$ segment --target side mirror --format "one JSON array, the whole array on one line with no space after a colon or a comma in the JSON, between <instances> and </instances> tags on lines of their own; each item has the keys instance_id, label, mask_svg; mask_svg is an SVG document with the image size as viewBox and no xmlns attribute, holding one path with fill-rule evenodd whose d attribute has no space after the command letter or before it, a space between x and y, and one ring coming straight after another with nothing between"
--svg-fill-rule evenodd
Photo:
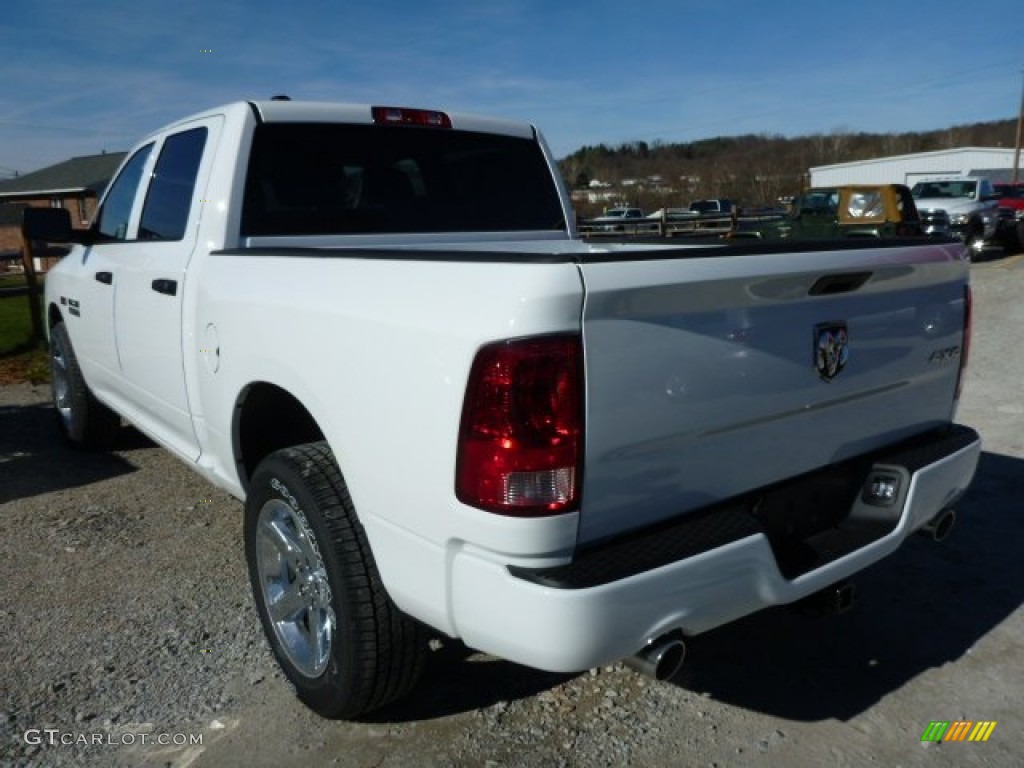
<instances>
[{"instance_id":1,"label":"side mirror","mask_svg":"<svg viewBox=\"0 0 1024 768\"><path fill-rule=\"evenodd\" d=\"M93 230L80 230L72 228L70 212L63 208L44 208L28 207L23 210L22 235L26 240L36 242L65 243L77 243L89 245L95 242L95 234Z\"/></svg>"},{"instance_id":2,"label":"side mirror","mask_svg":"<svg viewBox=\"0 0 1024 768\"><path fill-rule=\"evenodd\" d=\"M46 208L28 207L23 210L22 232L24 239L32 241L66 243L72 241L74 237L70 214L65 208Z\"/></svg>"}]
</instances>

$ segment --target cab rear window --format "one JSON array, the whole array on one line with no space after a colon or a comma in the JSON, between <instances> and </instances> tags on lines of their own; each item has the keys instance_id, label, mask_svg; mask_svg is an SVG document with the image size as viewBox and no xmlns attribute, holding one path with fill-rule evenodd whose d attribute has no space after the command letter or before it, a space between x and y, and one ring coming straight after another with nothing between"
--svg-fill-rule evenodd
<instances>
[{"instance_id":1,"label":"cab rear window","mask_svg":"<svg viewBox=\"0 0 1024 768\"><path fill-rule=\"evenodd\" d=\"M242 237L304 235L562 230L566 228L556 186L538 143L530 139L455 130L404 126L268 123L256 128L249 163L241 225Z\"/></svg>"}]
</instances>

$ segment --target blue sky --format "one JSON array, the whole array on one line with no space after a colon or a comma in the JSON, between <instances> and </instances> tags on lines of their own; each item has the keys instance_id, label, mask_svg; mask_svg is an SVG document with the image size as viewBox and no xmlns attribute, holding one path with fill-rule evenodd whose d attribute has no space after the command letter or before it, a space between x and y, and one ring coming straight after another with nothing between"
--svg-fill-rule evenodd
<instances>
[{"instance_id":1,"label":"blue sky","mask_svg":"<svg viewBox=\"0 0 1024 768\"><path fill-rule=\"evenodd\" d=\"M179 117L224 102L286 93L295 98L436 107L524 119L538 124L559 158L584 145L638 140L680 142L747 132L795 136L848 130L874 132L938 129L973 122L1017 117L1024 57L1024 16L1007 5L940 0L925 3L884 0L650 0L641 3L510 0L381 0L271 3L237 0L5 0L0 22L0 178L37 169L72 156L126 149L145 133Z\"/></svg>"}]
</instances>

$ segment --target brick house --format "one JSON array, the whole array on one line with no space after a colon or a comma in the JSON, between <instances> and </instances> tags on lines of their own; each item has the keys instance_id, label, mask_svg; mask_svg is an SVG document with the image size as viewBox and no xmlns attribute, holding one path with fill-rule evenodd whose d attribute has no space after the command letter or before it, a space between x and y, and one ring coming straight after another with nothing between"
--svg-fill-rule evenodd
<instances>
[{"instance_id":1,"label":"brick house","mask_svg":"<svg viewBox=\"0 0 1024 768\"><path fill-rule=\"evenodd\" d=\"M69 210L74 228L86 228L95 210L98 198L127 153L115 152L74 158L15 178L0 181L0 255L20 254L22 247L21 233L21 209L27 206L40 207L61 207ZM9 265L20 265L20 259L0 261L0 271ZM36 266L44 271L49 264L43 263Z\"/></svg>"}]
</instances>

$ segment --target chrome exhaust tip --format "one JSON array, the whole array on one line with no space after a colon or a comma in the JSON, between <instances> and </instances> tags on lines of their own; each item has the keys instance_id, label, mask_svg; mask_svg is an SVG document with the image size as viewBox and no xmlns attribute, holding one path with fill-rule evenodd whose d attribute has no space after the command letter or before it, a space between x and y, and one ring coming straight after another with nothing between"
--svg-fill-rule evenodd
<instances>
[{"instance_id":1,"label":"chrome exhaust tip","mask_svg":"<svg viewBox=\"0 0 1024 768\"><path fill-rule=\"evenodd\" d=\"M653 641L635 655L624 659L624 663L629 667L645 676L658 681L662 681L672 678L682 666L686 655L686 645L678 636L668 635Z\"/></svg>"},{"instance_id":2,"label":"chrome exhaust tip","mask_svg":"<svg viewBox=\"0 0 1024 768\"><path fill-rule=\"evenodd\" d=\"M949 535L955 523L956 515L954 509L947 509L942 511L933 518L921 528L921 533L932 537L935 542L940 542L946 539Z\"/></svg>"}]
</instances>

